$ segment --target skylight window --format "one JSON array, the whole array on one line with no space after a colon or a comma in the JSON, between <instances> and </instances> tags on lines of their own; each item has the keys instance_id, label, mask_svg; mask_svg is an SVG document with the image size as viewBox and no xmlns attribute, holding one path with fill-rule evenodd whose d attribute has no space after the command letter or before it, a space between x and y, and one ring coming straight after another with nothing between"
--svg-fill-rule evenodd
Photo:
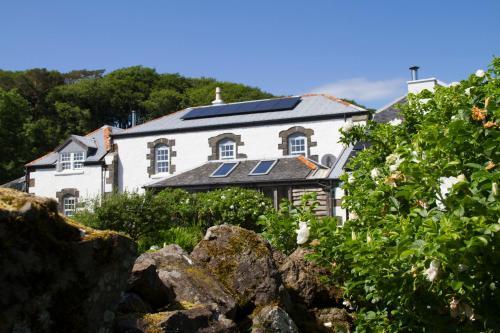
<instances>
[{"instance_id":1,"label":"skylight window","mask_svg":"<svg viewBox=\"0 0 500 333\"><path fill-rule=\"evenodd\" d=\"M265 175L269 173L274 166L276 164L277 160L262 160L257 163L257 164L249 174L250 175Z\"/></svg>"},{"instance_id":2,"label":"skylight window","mask_svg":"<svg viewBox=\"0 0 500 333\"><path fill-rule=\"evenodd\" d=\"M223 163L212 173L210 177L225 177L229 175L236 167L238 164L238 162L226 162L224 163Z\"/></svg>"}]
</instances>

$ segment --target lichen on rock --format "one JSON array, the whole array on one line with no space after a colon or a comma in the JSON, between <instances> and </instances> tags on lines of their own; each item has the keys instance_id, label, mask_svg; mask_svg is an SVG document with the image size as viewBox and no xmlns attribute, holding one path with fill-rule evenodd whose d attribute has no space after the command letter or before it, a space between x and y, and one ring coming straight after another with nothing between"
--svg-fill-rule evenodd
<instances>
[{"instance_id":1,"label":"lichen on rock","mask_svg":"<svg viewBox=\"0 0 500 333\"><path fill-rule=\"evenodd\" d=\"M135 244L128 238L113 232L97 231L78 224L60 215L57 209L57 203L50 199L36 197L10 189L0 189L0 279L0 331L67 332L105 332L110 330L113 324L114 313L120 294L124 288L136 254Z\"/></svg>"}]
</instances>

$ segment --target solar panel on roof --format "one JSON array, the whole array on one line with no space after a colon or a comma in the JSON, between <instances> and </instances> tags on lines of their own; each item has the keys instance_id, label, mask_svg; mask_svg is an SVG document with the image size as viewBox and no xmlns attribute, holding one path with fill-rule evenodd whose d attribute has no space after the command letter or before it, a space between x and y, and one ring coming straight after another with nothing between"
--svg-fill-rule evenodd
<instances>
[{"instance_id":1,"label":"solar panel on roof","mask_svg":"<svg viewBox=\"0 0 500 333\"><path fill-rule=\"evenodd\" d=\"M269 173L272 168L273 168L277 161L278 160L263 160L258 162L258 163L254 168L249 174L250 175L265 175Z\"/></svg>"},{"instance_id":2,"label":"solar panel on roof","mask_svg":"<svg viewBox=\"0 0 500 333\"><path fill-rule=\"evenodd\" d=\"M226 163L222 163L210 176L211 177L225 177L227 176L235 169L239 162L224 162Z\"/></svg>"},{"instance_id":3,"label":"solar panel on roof","mask_svg":"<svg viewBox=\"0 0 500 333\"><path fill-rule=\"evenodd\" d=\"M283 98L260 101L256 101L212 106L195 108L190 111L181 118L187 120L194 119L215 117L237 115L253 113L266 112L282 111L294 109L299 102L300 104L300 97L286 97L288 98Z\"/></svg>"}]
</instances>

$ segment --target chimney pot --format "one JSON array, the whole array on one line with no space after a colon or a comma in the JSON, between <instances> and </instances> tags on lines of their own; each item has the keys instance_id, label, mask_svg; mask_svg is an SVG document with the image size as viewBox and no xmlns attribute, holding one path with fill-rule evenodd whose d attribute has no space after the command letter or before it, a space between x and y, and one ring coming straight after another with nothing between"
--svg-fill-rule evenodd
<instances>
[{"instance_id":1,"label":"chimney pot","mask_svg":"<svg viewBox=\"0 0 500 333\"><path fill-rule=\"evenodd\" d=\"M419 80L418 79L418 74L419 66L413 66L409 68L411 72L412 80L413 81Z\"/></svg>"},{"instance_id":2,"label":"chimney pot","mask_svg":"<svg viewBox=\"0 0 500 333\"><path fill-rule=\"evenodd\" d=\"M213 106L214 105L224 104L223 100L221 98L221 89L220 87L216 87L215 93L216 93L215 99L216 100L212 101Z\"/></svg>"}]
</instances>

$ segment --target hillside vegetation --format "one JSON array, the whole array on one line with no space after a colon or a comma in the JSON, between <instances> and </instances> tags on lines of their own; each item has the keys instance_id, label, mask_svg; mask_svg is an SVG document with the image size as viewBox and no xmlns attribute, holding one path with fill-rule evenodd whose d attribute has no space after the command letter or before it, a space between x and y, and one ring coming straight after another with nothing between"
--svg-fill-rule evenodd
<instances>
[{"instance_id":1,"label":"hillside vegetation","mask_svg":"<svg viewBox=\"0 0 500 333\"><path fill-rule=\"evenodd\" d=\"M235 83L218 81L212 78L188 78L178 74L160 74L153 69L140 66L134 66L113 71L105 75L104 70L79 70L63 73L57 71L37 68L24 71L0 71L0 151L0 184L23 174L23 164L53 149L70 134L85 134L105 124L127 127L132 109L138 112L140 122L176 111L189 106L208 105L214 98L215 87L220 86L223 90L223 98L225 102L233 102L274 97L257 88Z\"/></svg>"}]
</instances>

